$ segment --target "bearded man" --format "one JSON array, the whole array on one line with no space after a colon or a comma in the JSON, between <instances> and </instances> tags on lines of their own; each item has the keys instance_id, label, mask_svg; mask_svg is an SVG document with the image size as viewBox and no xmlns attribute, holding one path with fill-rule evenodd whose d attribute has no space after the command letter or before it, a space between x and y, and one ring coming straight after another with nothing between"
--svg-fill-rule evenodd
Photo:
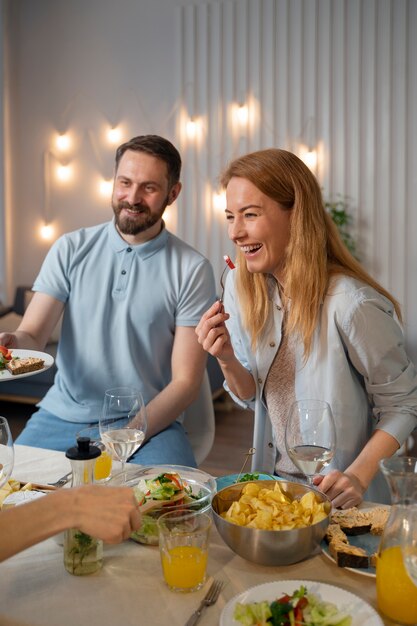
<instances>
[{"instance_id":1,"label":"bearded man","mask_svg":"<svg viewBox=\"0 0 417 626\"><path fill-rule=\"evenodd\" d=\"M74 444L77 432L99 420L105 389L128 385L140 390L145 400L148 424L145 443L129 461L140 464L169 464L196 465L192 450L181 423L182 413L199 394L207 358L198 342L194 330L202 314L215 299L214 275L208 260L165 228L163 217L166 207L174 202L180 193L181 158L177 150L167 139L154 135L134 137L117 148L112 205L115 217L111 222L65 234L51 248L33 285L34 295L16 333L0 333L0 344L10 347L43 350L63 312L61 336L57 354L57 372L54 383L39 404L39 409L29 420L15 443L64 451Z\"/></svg>"}]
</instances>

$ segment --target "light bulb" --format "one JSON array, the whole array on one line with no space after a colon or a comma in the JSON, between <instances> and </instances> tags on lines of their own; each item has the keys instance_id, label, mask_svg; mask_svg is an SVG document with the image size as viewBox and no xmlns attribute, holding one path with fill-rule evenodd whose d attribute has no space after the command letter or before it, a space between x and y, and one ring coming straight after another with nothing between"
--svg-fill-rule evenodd
<instances>
[{"instance_id":1,"label":"light bulb","mask_svg":"<svg viewBox=\"0 0 417 626\"><path fill-rule=\"evenodd\" d=\"M315 169L317 162L317 154L316 150L309 150L304 154L303 159L304 163L311 169Z\"/></svg>"},{"instance_id":2,"label":"light bulb","mask_svg":"<svg viewBox=\"0 0 417 626\"><path fill-rule=\"evenodd\" d=\"M44 223L40 228L39 232L42 239L46 241L50 241L54 236L55 230L51 223Z\"/></svg>"},{"instance_id":3,"label":"light bulb","mask_svg":"<svg viewBox=\"0 0 417 626\"><path fill-rule=\"evenodd\" d=\"M197 122L193 119L191 119L187 121L186 129L187 131L187 136L191 139L195 137L197 133Z\"/></svg>"},{"instance_id":4,"label":"light bulb","mask_svg":"<svg viewBox=\"0 0 417 626\"><path fill-rule=\"evenodd\" d=\"M237 119L241 125L247 124L248 120L249 114L247 105L241 105L237 107L236 114Z\"/></svg>"},{"instance_id":5,"label":"light bulb","mask_svg":"<svg viewBox=\"0 0 417 626\"><path fill-rule=\"evenodd\" d=\"M57 176L60 181L64 182L68 181L71 177L71 169L69 165L64 165L60 164L57 168L56 172Z\"/></svg>"},{"instance_id":6,"label":"light bulb","mask_svg":"<svg viewBox=\"0 0 417 626\"><path fill-rule=\"evenodd\" d=\"M107 132L107 137L109 142L113 144L119 143L121 139L121 131L119 127L111 127Z\"/></svg>"},{"instance_id":7,"label":"light bulb","mask_svg":"<svg viewBox=\"0 0 417 626\"><path fill-rule=\"evenodd\" d=\"M226 208L226 196L225 192L215 192L217 193L213 193L213 206L216 210L220 211L224 211Z\"/></svg>"},{"instance_id":8,"label":"light bulb","mask_svg":"<svg viewBox=\"0 0 417 626\"><path fill-rule=\"evenodd\" d=\"M99 184L99 190L101 195L105 197L110 197L113 189L113 180L110 180L102 179Z\"/></svg>"},{"instance_id":9,"label":"light bulb","mask_svg":"<svg viewBox=\"0 0 417 626\"><path fill-rule=\"evenodd\" d=\"M61 151L65 151L69 149L70 145L70 138L68 134L59 134L56 139L56 144L57 148Z\"/></svg>"}]
</instances>

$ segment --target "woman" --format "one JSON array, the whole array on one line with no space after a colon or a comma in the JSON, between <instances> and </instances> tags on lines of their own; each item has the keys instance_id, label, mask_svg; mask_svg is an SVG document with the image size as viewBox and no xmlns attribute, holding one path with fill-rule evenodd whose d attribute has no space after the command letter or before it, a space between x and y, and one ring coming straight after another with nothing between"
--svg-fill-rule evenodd
<instances>
[{"instance_id":1,"label":"woman","mask_svg":"<svg viewBox=\"0 0 417 626\"><path fill-rule=\"evenodd\" d=\"M196 330L200 344L217 359L224 374L226 387L237 402L255 410L253 468L292 477L298 472L285 451L284 436L286 418L291 403L297 399L324 399L331 405L336 423L337 451L324 476L315 476L314 483L331 498L334 506L346 508L360 503L363 498L380 502L389 501L388 489L378 467L379 459L393 455L417 425L417 374L405 351L402 330L392 315L401 316L399 305L391 295L371 278L345 247L332 220L325 211L319 185L309 169L292 153L278 149L269 149L246 155L232 162L222 176L222 184L226 187L228 234L237 247L237 268L228 275L224 305L217 302L204 314Z\"/></svg>"}]
</instances>

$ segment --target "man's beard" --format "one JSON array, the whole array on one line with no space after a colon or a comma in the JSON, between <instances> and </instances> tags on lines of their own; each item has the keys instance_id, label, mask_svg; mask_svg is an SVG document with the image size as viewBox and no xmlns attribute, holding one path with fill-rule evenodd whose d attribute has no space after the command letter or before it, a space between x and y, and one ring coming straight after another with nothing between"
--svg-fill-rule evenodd
<instances>
[{"instance_id":1,"label":"man's beard","mask_svg":"<svg viewBox=\"0 0 417 626\"><path fill-rule=\"evenodd\" d=\"M161 219L169 200L167 198L157 213L151 213L150 209L145 205L139 204L131 205L127 202L121 202L117 203L113 200L112 205L115 217L115 223L120 233L127 235L136 235L149 229L157 223ZM125 215L121 218L122 209L138 210L137 216L131 216Z\"/></svg>"}]
</instances>

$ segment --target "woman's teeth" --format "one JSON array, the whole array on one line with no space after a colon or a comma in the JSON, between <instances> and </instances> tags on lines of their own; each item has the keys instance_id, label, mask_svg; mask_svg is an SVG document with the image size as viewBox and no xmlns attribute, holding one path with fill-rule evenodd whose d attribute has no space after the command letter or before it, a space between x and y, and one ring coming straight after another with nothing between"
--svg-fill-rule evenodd
<instances>
[{"instance_id":1,"label":"woman's teeth","mask_svg":"<svg viewBox=\"0 0 417 626\"><path fill-rule=\"evenodd\" d=\"M252 245L242 246L241 249L245 254L248 253L254 252L258 250L262 247L262 244L255 244L257 245Z\"/></svg>"}]
</instances>

